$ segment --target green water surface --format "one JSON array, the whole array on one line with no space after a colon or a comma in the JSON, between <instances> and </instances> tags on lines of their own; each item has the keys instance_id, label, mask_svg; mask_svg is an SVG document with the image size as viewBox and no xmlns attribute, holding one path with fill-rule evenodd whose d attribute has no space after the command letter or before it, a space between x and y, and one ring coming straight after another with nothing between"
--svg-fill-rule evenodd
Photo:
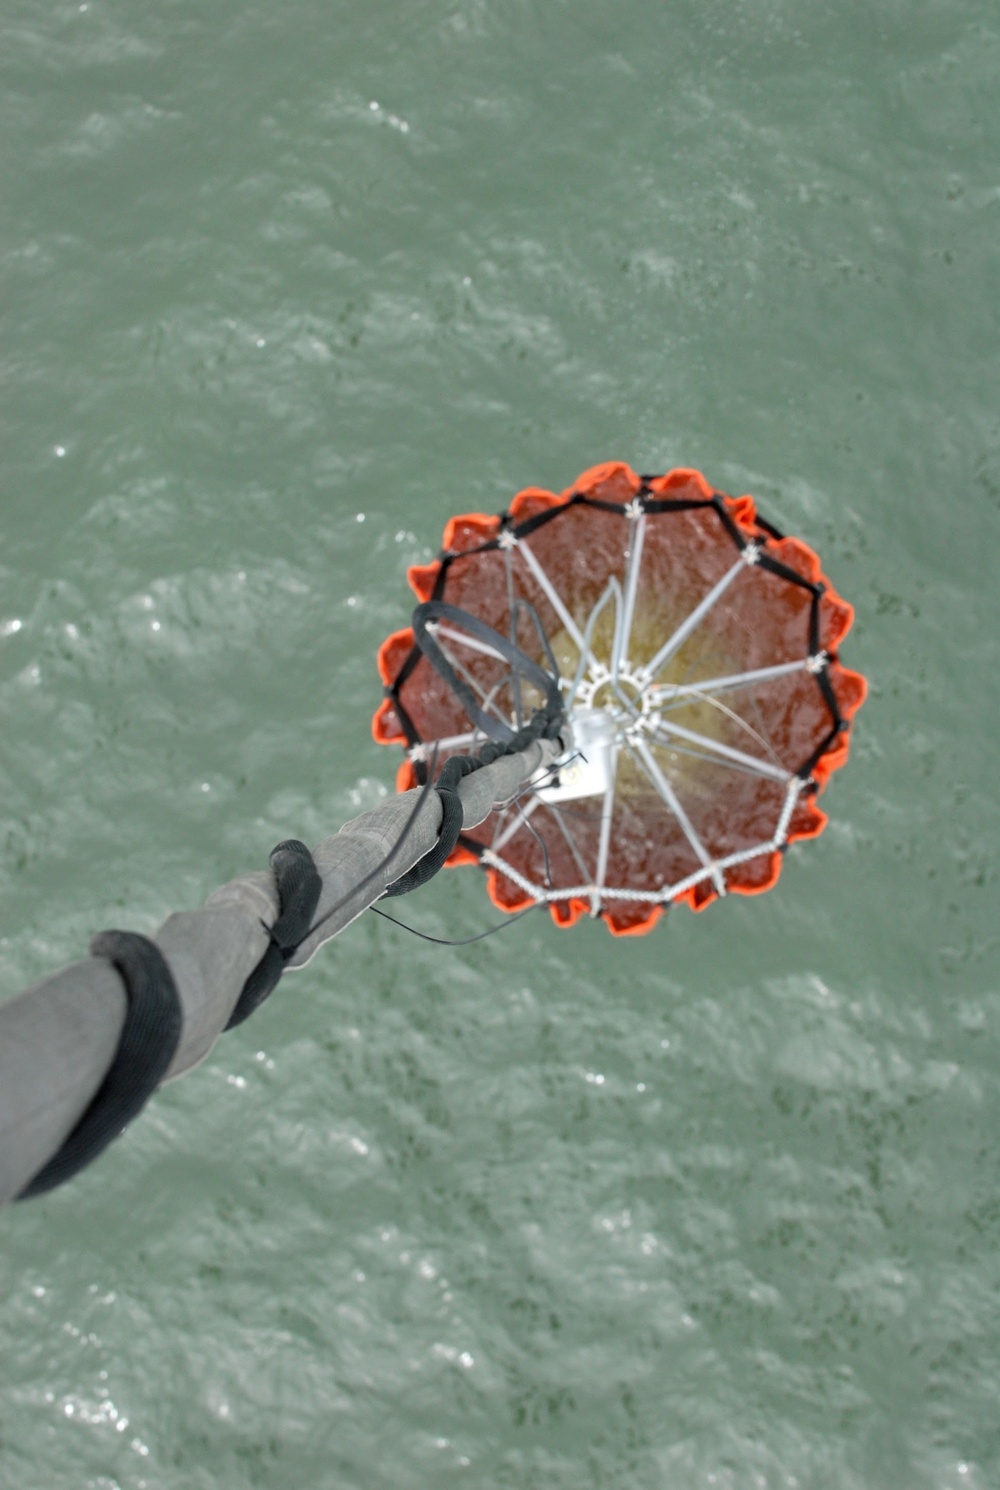
<instances>
[{"instance_id":1,"label":"green water surface","mask_svg":"<svg viewBox=\"0 0 1000 1490\"><path fill-rule=\"evenodd\" d=\"M645 472L692 464L813 545L858 617L843 657L871 678L849 765L827 791L828 833L791 851L777 890L670 917L653 937L614 942L598 924L559 933L539 914L474 947L442 950L367 916L319 955L75 1183L0 1217L0 1485L5 1490L785 1490L993 1490L1000 1485L1000 995L997 918L998 552L1000 548L1000 18L994 0L615 0L243 0L1 0L0 17L0 996L80 956L96 928L152 929L293 835L314 842L391 789L396 760L370 740L377 643L407 619L406 565L429 557L451 512L500 509L528 483L561 489L592 462L620 457ZM409 918L437 936L469 937L496 918L477 872L446 875L406 903Z\"/></svg>"}]
</instances>

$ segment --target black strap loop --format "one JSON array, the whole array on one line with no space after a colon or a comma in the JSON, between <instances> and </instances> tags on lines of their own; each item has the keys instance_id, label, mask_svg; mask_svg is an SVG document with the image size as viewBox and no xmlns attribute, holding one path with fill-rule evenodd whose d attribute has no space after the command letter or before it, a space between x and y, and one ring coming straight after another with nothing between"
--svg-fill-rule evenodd
<instances>
[{"instance_id":1,"label":"black strap loop","mask_svg":"<svg viewBox=\"0 0 1000 1490\"><path fill-rule=\"evenodd\" d=\"M40 1195L71 1179L102 1152L140 1112L165 1075L177 1051L183 1027L183 1011L174 980L164 956L155 943L135 932L105 931L92 938L91 955L106 958L115 967L125 985L128 1001L125 1022L114 1060L94 1098L62 1146L16 1198L24 1199ZM323 883L308 848L296 839L278 844L271 852L270 861L278 886L280 913L270 932L271 941L260 963L247 980L226 1027L231 1028L246 1019L274 990L286 964L310 929Z\"/></svg>"},{"instance_id":2,"label":"black strap loop","mask_svg":"<svg viewBox=\"0 0 1000 1490\"><path fill-rule=\"evenodd\" d=\"M457 607L442 601L429 601L416 606L412 616L415 643L461 702L473 724L491 739L509 742L515 732L508 725L485 712L472 690L457 673L437 642L430 628L441 621L450 621L489 646L510 664L513 675L530 683L542 693L546 700L546 711L552 719L561 718L564 708L557 677L547 671L513 642L504 637L482 620Z\"/></svg>"},{"instance_id":3,"label":"black strap loop","mask_svg":"<svg viewBox=\"0 0 1000 1490\"><path fill-rule=\"evenodd\" d=\"M99 932L91 942L90 953L112 963L125 985L128 1003L124 1026L113 1062L89 1106L57 1152L16 1198L23 1199L40 1195L67 1181L99 1155L139 1113L164 1077L179 1046L183 1022L182 1008L174 980L163 954L155 944L138 933L115 931Z\"/></svg>"},{"instance_id":4,"label":"black strap loop","mask_svg":"<svg viewBox=\"0 0 1000 1490\"><path fill-rule=\"evenodd\" d=\"M454 756L447 759L434 785L442 802L442 822L437 843L408 871L385 890L382 898L403 895L423 885L441 869L458 842L464 825L464 812L458 789L460 781L467 775L508 754L518 753L540 738L550 738L556 734L562 719L561 707L559 717L554 719L549 708L537 710L531 721L510 737L506 744L488 740L477 756Z\"/></svg>"},{"instance_id":5,"label":"black strap loop","mask_svg":"<svg viewBox=\"0 0 1000 1490\"><path fill-rule=\"evenodd\" d=\"M308 848L300 840L286 840L270 851L269 862L276 879L281 913L270 931L271 941L260 962L248 978L226 1026L227 1030L239 1025L267 999L277 985L287 962L309 931L322 887L322 881Z\"/></svg>"},{"instance_id":6,"label":"black strap loop","mask_svg":"<svg viewBox=\"0 0 1000 1490\"><path fill-rule=\"evenodd\" d=\"M436 598L416 606L412 618L415 644L459 699L473 724L489 737L477 756L453 756L447 760L434 784L442 802L442 821L437 844L421 859L385 890L383 898L403 895L423 885L441 869L459 840L465 822L458 786L463 777L502 756L522 751L537 739L557 737L566 715L554 659L534 607L527 607L533 613L542 647L552 670L548 671L524 652L516 643L502 636L480 618ZM542 693L546 702L519 731L486 713L468 684L458 674L433 635L435 627L447 620L487 645L511 666L511 679L519 684L522 678ZM401 718L406 718L398 696L398 683L391 695Z\"/></svg>"},{"instance_id":7,"label":"black strap loop","mask_svg":"<svg viewBox=\"0 0 1000 1490\"><path fill-rule=\"evenodd\" d=\"M456 845L464 824L463 806L457 788L461 779L475 770L480 763L471 757L453 756L446 762L435 784L442 803L442 822L437 843L409 870L385 890L384 897L393 897L408 893L424 884L440 870Z\"/></svg>"}]
</instances>

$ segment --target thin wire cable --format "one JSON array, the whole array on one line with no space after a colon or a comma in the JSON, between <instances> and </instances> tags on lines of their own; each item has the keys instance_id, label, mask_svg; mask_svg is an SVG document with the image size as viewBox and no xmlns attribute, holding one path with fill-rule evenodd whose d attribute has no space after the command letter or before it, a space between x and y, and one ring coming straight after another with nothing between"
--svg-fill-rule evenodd
<instances>
[{"instance_id":1,"label":"thin wire cable","mask_svg":"<svg viewBox=\"0 0 1000 1490\"><path fill-rule=\"evenodd\" d=\"M439 945L453 947L467 946L480 941L504 929L518 920L542 908L544 902L538 902L510 915L504 922L495 924L477 935L463 939L450 939L435 937L403 922L372 905L368 909L382 918L426 941Z\"/></svg>"},{"instance_id":2,"label":"thin wire cable","mask_svg":"<svg viewBox=\"0 0 1000 1490\"><path fill-rule=\"evenodd\" d=\"M771 758L774 764L784 771L785 767L770 741L761 733L754 729L748 721L728 706L724 704L715 696L702 693L692 686L685 699L687 703L697 701L708 705L727 717L740 728L746 731L762 748ZM751 706L755 702L751 697Z\"/></svg>"},{"instance_id":3,"label":"thin wire cable","mask_svg":"<svg viewBox=\"0 0 1000 1490\"><path fill-rule=\"evenodd\" d=\"M431 758L427 781L422 787L419 795L396 841L377 865L319 918L303 937L300 946L319 930L329 920L371 883L378 879L393 862L404 846L428 794L435 789L433 778L438 753L435 747ZM269 934L271 929L265 926Z\"/></svg>"}]
</instances>

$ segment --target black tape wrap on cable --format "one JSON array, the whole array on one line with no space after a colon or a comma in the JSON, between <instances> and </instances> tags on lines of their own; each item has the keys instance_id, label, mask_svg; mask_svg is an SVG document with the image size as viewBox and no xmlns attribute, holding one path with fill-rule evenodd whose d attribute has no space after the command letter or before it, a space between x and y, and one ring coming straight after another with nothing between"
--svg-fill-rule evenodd
<instances>
[{"instance_id":1,"label":"black tape wrap on cable","mask_svg":"<svg viewBox=\"0 0 1000 1490\"><path fill-rule=\"evenodd\" d=\"M440 870L455 847L465 821L458 785L465 776L505 755L520 752L539 739L557 737L565 715L555 673L547 671L482 621L444 602L432 601L416 607L414 632L421 648L467 709L473 722L489 739L477 756L458 756L448 759L434 784L442 805L442 821L436 845L383 893L396 897L423 885ZM138 933L107 931L94 936L90 951L114 965L125 987L128 1001L124 1026L112 1064L85 1112L59 1150L20 1193L18 1200L40 1195L72 1178L103 1151L139 1113L164 1078L180 1044L184 1014L171 970L157 945ZM268 931L269 943L263 957L247 979L225 1027L229 1030L245 1021L274 991L289 961L310 932L322 888L322 880L307 846L294 838L278 844L269 855L279 900L279 915ZM512 676L538 689L547 700L526 725L516 730L486 713L435 642L431 629L442 619L456 623L488 644L511 664Z\"/></svg>"},{"instance_id":2,"label":"black tape wrap on cable","mask_svg":"<svg viewBox=\"0 0 1000 1490\"><path fill-rule=\"evenodd\" d=\"M174 980L163 954L155 944L140 934L120 931L105 931L92 938L91 955L104 958L114 966L125 987L128 1002L125 1020L115 1058L90 1104L58 1151L16 1198L23 1199L43 1194L70 1179L99 1155L136 1117L163 1079L178 1048L183 1021L181 1004Z\"/></svg>"},{"instance_id":3,"label":"black tape wrap on cable","mask_svg":"<svg viewBox=\"0 0 1000 1490\"><path fill-rule=\"evenodd\" d=\"M166 1075L180 1042L183 1024L182 1006L170 968L157 945L137 932L105 931L92 938L91 955L109 960L124 982L128 1001L124 1026L111 1067L80 1120L60 1148L16 1198L25 1199L44 1194L72 1178L98 1156L140 1112ZM242 1023L274 991L287 962L309 930L323 884L308 848L296 839L277 844L269 858L278 889L280 913L269 933L271 940L263 958L246 981L226 1028Z\"/></svg>"},{"instance_id":4,"label":"black tape wrap on cable","mask_svg":"<svg viewBox=\"0 0 1000 1490\"><path fill-rule=\"evenodd\" d=\"M300 840L285 840L272 850L269 859L278 890L280 914L270 931L270 943L261 961L248 978L225 1028L230 1029L242 1023L270 996L280 979L287 963L309 931L322 888L322 881L309 850Z\"/></svg>"}]
</instances>

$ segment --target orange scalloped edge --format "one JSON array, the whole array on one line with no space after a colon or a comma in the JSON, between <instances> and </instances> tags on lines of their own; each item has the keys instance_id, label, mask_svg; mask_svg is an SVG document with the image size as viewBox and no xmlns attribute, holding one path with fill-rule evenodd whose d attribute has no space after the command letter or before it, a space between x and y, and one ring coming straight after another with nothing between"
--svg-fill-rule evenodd
<instances>
[{"instance_id":1,"label":"orange scalloped edge","mask_svg":"<svg viewBox=\"0 0 1000 1490\"><path fill-rule=\"evenodd\" d=\"M419 602L429 601L432 597L436 582L442 566L438 560L425 565L415 565L408 567L406 575L407 579Z\"/></svg>"},{"instance_id":2,"label":"orange scalloped edge","mask_svg":"<svg viewBox=\"0 0 1000 1490\"><path fill-rule=\"evenodd\" d=\"M845 668L837 660L836 651L854 623L855 608L840 596L823 573L819 555L805 541L791 535L776 541L763 530L753 532L756 521L756 505L753 497L747 494L737 498L724 498L727 509L740 526L767 544L775 557L813 584L822 584L823 592L820 602L820 630L823 648L831 658L829 673L842 718L847 726L864 702L868 691L867 682L862 674ZM842 768L849 756L850 732L846 729L817 762L812 774L819 790L823 790L833 772ZM780 872L780 863L773 877L759 886L728 886L737 893L760 893L772 887ZM818 835L828 818L821 813L821 826L811 830L794 830L789 833L787 843ZM705 903L693 908L703 909Z\"/></svg>"},{"instance_id":3,"label":"orange scalloped edge","mask_svg":"<svg viewBox=\"0 0 1000 1490\"><path fill-rule=\"evenodd\" d=\"M814 585L823 582L820 560L815 551L803 541L795 537L786 536L779 540L771 539L770 546L773 556Z\"/></svg>"},{"instance_id":4,"label":"orange scalloped edge","mask_svg":"<svg viewBox=\"0 0 1000 1490\"><path fill-rule=\"evenodd\" d=\"M820 621L821 643L828 653L834 654L853 624L855 612L854 607L837 593L825 578L821 576L824 587L824 594L821 601L821 612Z\"/></svg>"},{"instance_id":5,"label":"orange scalloped edge","mask_svg":"<svg viewBox=\"0 0 1000 1490\"><path fill-rule=\"evenodd\" d=\"M621 500L621 493L601 494L601 487L617 485L617 479L622 477L630 494L634 496L640 491L641 480L626 462L618 461L610 461L597 464L582 472L575 482L562 493L562 500L567 500L577 493L603 500Z\"/></svg>"},{"instance_id":6,"label":"orange scalloped edge","mask_svg":"<svg viewBox=\"0 0 1000 1490\"><path fill-rule=\"evenodd\" d=\"M685 905L693 911L698 912L704 910L719 896L713 887L702 884L690 888L674 898L670 903L676 905Z\"/></svg>"},{"instance_id":7,"label":"orange scalloped edge","mask_svg":"<svg viewBox=\"0 0 1000 1490\"><path fill-rule=\"evenodd\" d=\"M581 898L573 898L567 901L558 901L550 902L548 907L551 918L557 927L561 929L566 929L576 924L581 918L589 913L589 903Z\"/></svg>"},{"instance_id":8,"label":"orange scalloped edge","mask_svg":"<svg viewBox=\"0 0 1000 1490\"><path fill-rule=\"evenodd\" d=\"M445 867L459 867L465 865L477 865L479 861L478 856L461 845L457 845L445 861Z\"/></svg>"},{"instance_id":9,"label":"orange scalloped edge","mask_svg":"<svg viewBox=\"0 0 1000 1490\"><path fill-rule=\"evenodd\" d=\"M722 496L728 513L746 534L768 544L775 557L813 583L824 585L825 648L831 655L830 675L842 717L847 725L868 696L865 676L840 666L834 651L853 624L854 608L838 594L824 577L818 555L805 541L791 536L776 541L757 525L757 508L753 495ZM586 469L561 496L536 486L517 492L510 505L510 518L515 522L568 501L575 493L591 494L622 475L633 492L640 490L640 479L625 462L611 461ZM452 517L444 527L444 551L461 554L496 536L501 519L475 513ZM716 492L696 468L677 467L649 483L654 497L688 496L693 485L701 499L710 500ZM378 667L384 685L393 682L403 655L415 644L411 627L388 636L378 651ZM824 788L831 774L845 764L850 749L847 728L812 770L818 792ZM493 868L487 870L487 890L493 904L504 913L514 913L536 903L526 891L513 902L499 898L500 881L511 890L519 888ZM809 819L790 826L786 843L818 836L829 822L827 816L810 798L797 808L796 815L808 805ZM658 903L642 920L624 927L615 924L612 911L602 910L601 916L613 936L645 935L653 929L668 907ZM406 577L419 600L431 597L441 568L440 560L410 567ZM772 889L780 877L783 855L772 851L768 874L757 883L727 882L728 892L754 896ZM590 911L589 901L578 898L548 904L553 921L560 928L570 927ZM372 720L373 735L380 744L406 743L404 735L391 732L392 701L385 699ZM673 900L699 913L719 898L714 886L703 881ZM413 763L406 759L397 770L396 787L399 793L418 785ZM480 863L476 855L459 845L445 862L448 867Z\"/></svg>"},{"instance_id":10,"label":"orange scalloped edge","mask_svg":"<svg viewBox=\"0 0 1000 1490\"><path fill-rule=\"evenodd\" d=\"M519 491L510 502L509 515L515 524L540 511L563 504L564 498L543 488L529 487Z\"/></svg>"},{"instance_id":11,"label":"orange scalloped edge","mask_svg":"<svg viewBox=\"0 0 1000 1490\"><path fill-rule=\"evenodd\" d=\"M387 698L383 700L374 714L371 725L373 738L379 745L406 745L406 739L399 722L392 700ZM390 720L395 721L394 725Z\"/></svg>"},{"instance_id":12,"label":"orange scalloped edge","mask_svg":"<svg viewBox=\"0 0 1000 1490\"><path fill-rule=\"evenodd\" d=\"M499 518L478 513L453 516L446 524L443 535L442 548L447 553L461 553L477 547L481 543L489 541L497 535L500 525Z\"/></svg>"},{"instance_id":13,"label":"orange scalloped edge","mask_svg":"<svg viewBox=\"0 0 1000 1490\"><path fill-rule=\"evenodd\" d=\"M725 507L735 522L747 532L748 536L756 536L756 524L757 512L755 499L749 493L737 497L725 496L723 500Z\"/></svg>"},{"instance_id":14,"label":"orange scalloped edge","mask_svg":"<svg viewBox=\"0 0 1000 1490\"><path fill-rule=\"evenodd\" d=\"M499 518L477 513L455 515L446 523L443 535L442 548L444 552L458 554L473 549L495 537L500 527ZM434 560L427 564L410 566L407 571L407 580L419 601L424 602L431 600L442 566L440 560Z\"/></svg>"},{"instance_id":15,"label":"orange scalloped edge","mask_svg":"<svg viewBox=\"0 0 1000 1490\"><path fill-rule=\"evenodd\" d=\"M697 488L699 497L705 500L711 500L715 492L700 471L693 468L678 467L650 481L650 490L656 498L671 499L681 494L680 489L685 489L683 495L688 495L687 488L693 485Z\"/></svg>"},{"instance_id":16,"label":"orange scalloped edge","mask_svg":"<svg viewBox=\"0 0 1000 1490\"><path fill-rule=\"evenodd\" d=\"M487 868L487 891L492 902L497 909L507 914L513 914L538 903L528 892L522 891L497 868ZM589 901L577 897L567 900L548 902L548 910L555 925L561 929L569 928L590 912ZM509 893L519 893L519 897L514 901L502 898L500 885L509 887Z\"/></svg>"},{"instance_id":17,"label":"orange scalloped edge","mask_svg":"<svg viewBox=\"0 0 1000 1490\"><path fill-rule=\"evenodd\" d=\"M397 655L401 666L403 658L413 647L415 640L412 628L408 627L392 633L382 642L377 654L377 663L380 677L385 686L392 686L400 668L391 664Z\"/></svg>"},{"instance_id":18,"label":"orange scalloped edge","mask_svg":"<svg viewBox=\"0 0 1000 1490\"><path fill-rule=\"evenodd\" d=\"M822 584L824 592L821 601L821 631L825 632L822 644L828 653L833 654L852 626L854 618L854 607L840 596L822 571L821 561L815 550L803 540L793 536L775 539L757 525L756 499L748 493L737 497L724 496L723 501L729 514L747 536L765 544L775 558L800 574L811 583Z\"/></svg>"},{"instance_id":19,"label":"orange scalloped edge","mask_svg":"<svg viewBox=\"0 0 1000 1490\"><path fill-rule=\"evenodd\" d=\"M815 793L805 793L799 800L793 813L786 841L790 843L817 837L823 832L829 821L828 816L818 804Z\"/></svg>"},{"instance_id":20,"label":"orange scalloped edge","mask_svg":"<svg viewBox=\"0 0 1000 1490\"><path fill-rule=\"evenodd\" d=\"M766 875L755 883L749 883L727 876L726 885L727 893L751 896L765 893L774 888L780 878L784 855L779 851L771 851L768 856L769 866ZM808 819L797 826L792 825L785 840L786 844L819 836L828 824L828 816L815 803L814 798L805 798L798 804L795 815L808 811ZM718 893L712 885L706 881L689 889L674 900L673 904L685 904L695 912L701 912L719 898ZM737 871L743 866L737 866Z\"/></svg>"},{"instance_id":21,"label":"orange scalloped edge","mask_svg":"<svg viewBox=\"0 0 1000 1490\"><path fill-rule=\"evenodd\" d=\"M617 937L639 936L648 934L652 931L665 912L666 906L659 904L653 906L644 918L640 921L624 926L617 925L612 918L613 912L609 913L606 909L602 910L602 918L611 934Z\"/></svg>"},{"instance_id":22,"label":"orange scalloped edge","mask_svg":"<svg viewBox=\"0 0 1000 1490\"><path fill-rule=\"evenodd\" d=\"M487 868L487 890L492 903L501 911L511 914L535 904L534 898L526 892L520 891L522 898L511 903L501 899L499 888L501 881L501 872L494 868ZM521 889L504 877L502 882L510 885L513 891Z\"/></svg>"},{"instance_id":23,"label":"orange scalloped edge","mask_svg":"<svg viewBox=\"0 0 1000 1490\"><path fill-rule=\"evenodd\" d=\"M388 688L393 684L405 657L414 646L414 634L411 627L393 633L382 642L377 654L377 665L382 682ZM407 744L390 698L384 698L374 713L371 723L372 736L378 744ZM390 721L390 716L395 717L395 726Z\"/></svg>"},{"instance_id":24,"label":"orange scalloped edge","mask_svg":"<svg viewBox=\"0 0 1000 1490\"><path fill-rule=\"evenodd\" d=\"M814 798L810 797L800 801L785 841L787 844L819 836L827 825L829 817L815 803ZM780 878L784 855L779 851L771 851L768 856L769 866L766 875L755 883L747 883L735 877L726 879L726 893L751 896L765 893L774 888ZM673 904L685 904L694 912L701 912L719 898L718 893L709 882L704 881L675 898ZM808 811L808 819L795 826L795 816ZM737 865L737 874L742 867Z\"/></svg>"},{"instance_id":25,"label":"orange scalloped edge","mask_svg":"<svg viewBox=\"0 0 1000 1490\"><path fill-rule=\"evenodd\" d=\"M782 853L773 850L767 857L768 867L765 877L757 883L741 882L738 878L726 879L726 892L750 896L768 891L776 885L780 876L782 864ZM790 833L785 842L794 841ZM744 866L736 866L738 870ZM794 836L807 836L803 834Z\"/></svg>"},{"instance_id":26,"label":"orange scalloped edge","mask_svg":"<svg viewBox=\"0 0 1000 1490\"><path fill-rule=\"evenodd\" d=\"M830 681L834 691L843 720L847 726L864 702L868 691L867 681L861 673L845 668L835 660L829 667ZM845 728L837 739L814 766L812 775L820 790L824 788L831 774L835 771L841 769L848 759L850 747L850 730Z\"/></svg>"}]
</instances>

